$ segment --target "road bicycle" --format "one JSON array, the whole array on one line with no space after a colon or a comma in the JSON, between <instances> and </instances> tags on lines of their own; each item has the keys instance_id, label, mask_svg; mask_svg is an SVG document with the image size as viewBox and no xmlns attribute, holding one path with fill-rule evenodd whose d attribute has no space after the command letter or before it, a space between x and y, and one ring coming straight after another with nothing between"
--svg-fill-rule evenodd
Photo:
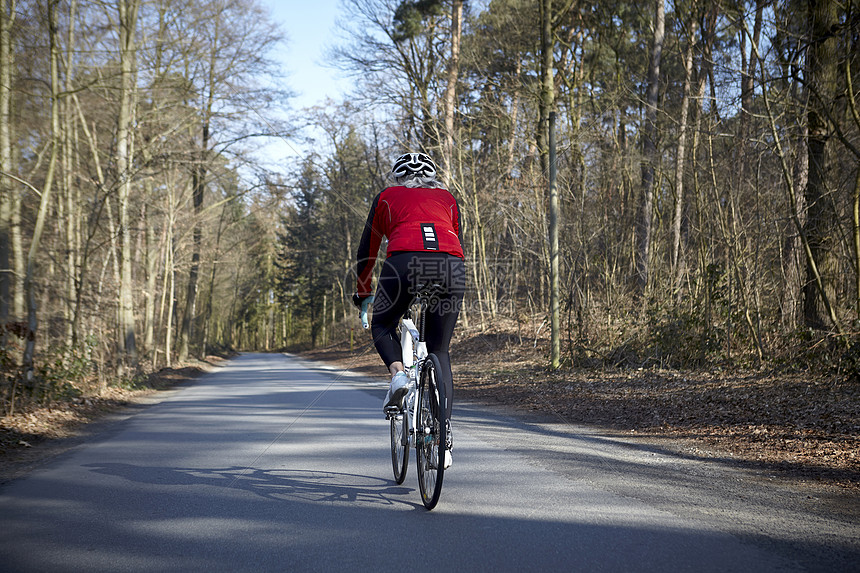
<instances>
[{"instance_id":1,"label":"road bicycle","mask_svg":"<svg viewBox=\"0 0 860 573\"><path fill-rule=\"evenodd\" d=\"M441 366L435 354L427 352L424 329L427 307L442 287L435 284L419 286L412 303L400 321L399 325L403 364L409 378L408 392L399 404L385 409L386 418L390 423L391 455L394 477L397 484L402 484L406 477L410 448L415 448L419 488L423 504L429 511L437 505L441 491L448 452L449 433L450 429L447 413L448 400L443 382L440 378ZM362 305L361 317L362 327L368 329L367 314L369 303Z\"/></svg>"}]
</instances>

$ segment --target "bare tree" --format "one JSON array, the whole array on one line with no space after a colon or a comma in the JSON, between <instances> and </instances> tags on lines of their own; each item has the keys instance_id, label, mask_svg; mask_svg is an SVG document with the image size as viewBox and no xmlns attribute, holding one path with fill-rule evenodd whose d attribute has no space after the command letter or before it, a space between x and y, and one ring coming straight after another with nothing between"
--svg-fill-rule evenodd
<instances>
[{"instance_id":1,"label":"bare tree","mask_svg":"<svg viewBox=\"0 0 860 573\"><path fill-rule=\"evenodd\" d=\"M342 23L349 44L335 47L334 58L340 67L360 78L361 89L355 95L374 107L387 107L394 112L394 121L398 124L400 145L423 147L428 152L440 151L442 146L441 125L437 111L444 102L438 91L444 46L448 39L443 26L444 14L440 0L419 3L397 0L349 0L344 3L348 16Z\"/></svg>"},{"instance_id":2,"label":"bare tree","mask_svg":"<svg viewBox=\"0 0 860 573\"><path fill-rule=\"evenodd\" d=\"M682 231L685 203L684 189L687 160L687 143L689 110L692 98L691 87L693 79L693 68L694 50L696 42L697 25L694 2L693 13L687 26L687 45L684 56L684 77L680 116L678 128L679 132L677 148L674 187L675 185L675 207L672 224L672 265L673 289L677 295L680 291L683 278L685 263L685 254L682 248Z\"/></svg>"},{"instance_id":3,"label":"bare tree","mask_svg":"<svg viewBox=\"0 0 860 573\"><path fill-rule=\"evenodd\" d=\"M26 379L31 380L33 375L36 338L38 327L35 273L36 261L50 205L53 183L60 144L60 117L59 110L60 102L59 57L59 28L57 11L60 0L49 0L47 7L47 25L49 33L51 129L50 156L44 183L41 191L38 211L27 259L24 287L27 303L27 321L25 343L22 366Z\"/></svg>"},{"instance_id":4,"label":"bare tree","mask_svg":"<svg viewBox=\"0 0 860 573\"><path fill-rule=\"evenodd\" d=\"M652 46L649 60L644 125L642 133L642 154L640 208L636 225L636 260L637 282L640 293L644 293L650 279L651 251L653 227L655 171L658 160L657 149L657 120L660 70L665 34L665 0L656 0L656 8Z\"/></svg>"},{"instance_id":5,"label":"bare tree","mask_svg":"<svg viewBox=\"0 0 860 573\"><path fill-rule=\"evenodd\" d=\"M255 4L246 0L220 0L206 4L199 21L202 50L195 64L196 72L191 80L196 87L199 99L197 111L199 121L194 134L194 161L191 169L193 211L192 252L179 338L178 356L181 362L189 355L191 342L195 337L200 268L202 261L204 203L211 170L217 165L223 165L226 155L248 138L278 135L273 120L262 122L259 111L283 94L275 91L258 89L256 76L276 75L268 56L270 51L282 38L278 30L261 18L261 9Z\"/></svg>"},{"instance_id":6,"label":"bare tree","mask_svg":"<svg viewBox=\"0 0 860 573\"><path fill-rule=\"evenodd\" d=\"M837 14L837 4L835 0L809 0L807 4L809 22L808 83L811 94L808 115L808 136L809 174L805 192L807 217L805 233L808 239L814 263L807 266L807 285L804 291L804 314L806 326L823 330L829 324L839 329L838 320L832 307L827 301L836 300L835 279L838 268L836 255L837 229L834 223L836 219L836 208L831 189L831 177L828 162L828 144L833 128L829 119L832 115L832 104L836 91L837 69L837 39L831 32L838 25ZM821 282L815 280L816 270Z\"/></svg>"},{"instance_id":7,"label":"bare tree","mask_svg":"<svg viewBox=\"0 0 860 573\"><path fill-rule=\"evenodd\" d=\"M447 81L445 96L445 126L444 167L449 181L454 181L454 161L453 163L456 101L456 90L459 73L460 47L462 28L463 0L452 0L451 19L452 23L451 38L451 50L448 64Z\"/></svg>"},{"instance_id":8,"label":"bare tree","mask_svg":"<svg viewBox=\"0 0 860 573\"><path fill-rule=\"evenodd\" d=\"M5 346L6 336L6 324L9 318L12 288L11 249L11 221L12 197L14 182L6 173L13 174L12 155L12 124L11 107L12 91L11 87L14 64L14 52L12 48L12 28L16 15L15 0L0 0L0 345Z\"/></svg>"},{"instance_id":9,"label":"bare tree","mask_svg":"<svg viewBox=\"0 0 860 573\"><path fill-rule=\"evenodd\" d=\"M129 214L129 197L132 183L131 162L134 146L133 141L137 86L135 37L140 0L118 0L119 49L120 69L120 99L117 120L117 148L116 155L118 182L118 194L121 252L121 263L119 301L120 334L119 341L124 357L134 364L137 359L135 335L134 305L132 295L132 270L131 247L132 238Z\"/></svg>"}]
</instances>

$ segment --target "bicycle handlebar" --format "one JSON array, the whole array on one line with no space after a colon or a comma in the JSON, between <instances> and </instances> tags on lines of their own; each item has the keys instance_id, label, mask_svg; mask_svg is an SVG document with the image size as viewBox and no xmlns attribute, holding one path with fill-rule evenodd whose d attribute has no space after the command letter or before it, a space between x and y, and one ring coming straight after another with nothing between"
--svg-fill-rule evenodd
<instances>
[{"instance_id":1,"label":"bicycle handlebar","mask_svg":"<svg viewBox=\"0 0 860 573\"><path fill-rule=\"evenodd\" d=\"M368 315L368 309L372 304L375 296L371 296L362 301L360 313L360 318L362 326L366 331L369 327Z\"/></svg>"}]
</instances>

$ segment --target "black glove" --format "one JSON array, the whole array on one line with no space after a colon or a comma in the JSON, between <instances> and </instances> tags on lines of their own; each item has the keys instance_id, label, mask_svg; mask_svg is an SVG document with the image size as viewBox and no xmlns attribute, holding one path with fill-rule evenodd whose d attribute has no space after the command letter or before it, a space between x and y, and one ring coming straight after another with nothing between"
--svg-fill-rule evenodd
<instances>
[{"instance_id":1,"label":"black glove","mask_svg":"<svg viewBox=\"0 0 860 573\"><path fill-rule=\"evenodd\" d=\"M352 301L354 305L359 309L361 309L362 303L371 295L359 295L358 293L354 293L352 297Z\"/></svg>"}]
</instances>

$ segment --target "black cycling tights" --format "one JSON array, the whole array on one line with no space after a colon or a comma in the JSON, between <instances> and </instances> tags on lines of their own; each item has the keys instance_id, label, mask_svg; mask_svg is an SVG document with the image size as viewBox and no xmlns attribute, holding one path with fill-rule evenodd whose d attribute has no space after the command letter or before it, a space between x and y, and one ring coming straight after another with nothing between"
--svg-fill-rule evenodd
<instances>
[{"instance_id":1,"label":"black cycling tights","mask_svg":"<svg viewBox=\"0 0 860 573\"><path fill-rule=\"evenodd\" d=\"M426 314L425 337L428 352L435 354L439 360L448 398L448 414L450 418L453 399L453 380L448 349L464 296L466 272L463 259L446 253L430 252L399 252L387 257L381 271L373 304L372 333L376 348L388 368L392 363L402 361L401 345L396 331L399 320L404 314L416 293L416 286L423 284L441 284L445 290L428 305Z\"/></svg>"}]
</instances>

